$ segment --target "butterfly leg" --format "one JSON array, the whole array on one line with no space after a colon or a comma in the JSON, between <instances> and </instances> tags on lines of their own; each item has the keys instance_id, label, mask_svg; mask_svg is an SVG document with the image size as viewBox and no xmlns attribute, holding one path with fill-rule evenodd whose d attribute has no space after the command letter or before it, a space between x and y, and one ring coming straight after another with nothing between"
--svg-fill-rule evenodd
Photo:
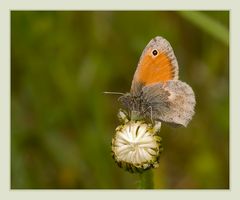
<instances>
[{"instance_id":1,"label":"butterfly leg","mask_svg":"<svg viewBox=\"0 0 240 200\"><path fill-rule=\"evenodd\" d=\"M144 115L149 109L150 111L150 119L153 125L152 111L152 106L147 107L143 112Z\"/></svg>"}]
</instances>

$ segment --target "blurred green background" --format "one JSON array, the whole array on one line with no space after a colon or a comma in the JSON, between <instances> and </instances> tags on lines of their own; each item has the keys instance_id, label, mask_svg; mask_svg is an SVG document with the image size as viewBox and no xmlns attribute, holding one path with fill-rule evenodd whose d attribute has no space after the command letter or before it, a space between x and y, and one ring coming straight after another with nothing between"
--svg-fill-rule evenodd
<instances>
[{"instance_id":1,"label":"blurred green background","mask_svg":"<svg viewBox=\"0 0 240 200\"><path fill-rule=\"evenodd\" d=\"M143 49L152 38L158 35L165 37L171 44L178 59L180 70L180 79L192 86L195 92L197 104L196 113L188 127L175 129L164 125L161 131L164 149L161 159L159 168L153 170L155 188L229 188L229 48L228 44L229 12L225 11L193 12L136 12L68 12L60 11L56 12L38 11L11 11L11 188L80 188L107 189L136 188L138 184L138 175L128 173L118 167L112 158L110 144L115 128L119 123L116 115L120 105L117 101L117 96L111 95L104 95L102 91L112 91L125 92L129 91L133 74L136 68L138 60Z\"/></svg>"}]
</instances>

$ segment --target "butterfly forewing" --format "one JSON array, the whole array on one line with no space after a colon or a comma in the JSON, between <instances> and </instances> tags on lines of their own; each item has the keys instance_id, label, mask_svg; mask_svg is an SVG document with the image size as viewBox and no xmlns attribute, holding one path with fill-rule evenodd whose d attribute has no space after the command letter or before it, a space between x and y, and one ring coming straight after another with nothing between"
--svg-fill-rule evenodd
<instances>
[{"instance_id":1,"label":"butterfly forewing","mask_svg":"<svg viewBox=\"0 0 240 200\"><path fill-rule=\"evenodd\" d=\"M172 48L168 41L162 37L158 36L151 40L144 50L141 56L132 82L131 91L134 94L138 93L140 88L139 87L139 83L143 86L149 85L155 83L161 82L165 82L169 80L177 80L178 78L178 64Z\"/></svg>"}]
</instances>

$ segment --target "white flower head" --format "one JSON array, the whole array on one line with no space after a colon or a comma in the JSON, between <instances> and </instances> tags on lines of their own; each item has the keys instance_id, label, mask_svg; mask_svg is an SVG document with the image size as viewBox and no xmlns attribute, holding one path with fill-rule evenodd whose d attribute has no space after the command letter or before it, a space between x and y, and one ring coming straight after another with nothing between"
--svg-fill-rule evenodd
<instances>
[{"instance_id":1,"label":"white flower head","mask_svg":"<svg viewBox=\"0 0 240 200\"><path fill-rule=\"evenodd\" d=\"M112 140L112 151L113 157L119 166L131 172L141 172L148 169L158 167L159 160L162 149L161 144L161 139L158 134L160 130L161 125L160 121L153 126L151 123L147 123L144 121L129 121L125 120L123 125L118 126L116 129L116 133Z\"/></svg>"}]
</instances>

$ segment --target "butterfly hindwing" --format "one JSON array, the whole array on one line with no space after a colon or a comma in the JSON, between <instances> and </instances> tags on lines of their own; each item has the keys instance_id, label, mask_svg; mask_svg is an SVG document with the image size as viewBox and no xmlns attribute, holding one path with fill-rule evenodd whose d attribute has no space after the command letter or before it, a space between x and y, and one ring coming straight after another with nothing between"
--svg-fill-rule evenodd
<instances>
[{"instance_id":1,"label":"butterfly hindwing","mask_svg":"<svg viewBox=\"0 0 240 200\"><path fill-rule=\"evenodd\" d=\"M158 120L169 123L169 124L174 126L181 125L186 127L189 122L194 114L194 109L196 102L194 93L191 87L185 83L181 81L177 80L171 80L164 83L160 83L143 87L143 97L147 105L151 107L152 113L149 113L149 119L151 116L154 120Z\"/></svg>"}]
</instances>

